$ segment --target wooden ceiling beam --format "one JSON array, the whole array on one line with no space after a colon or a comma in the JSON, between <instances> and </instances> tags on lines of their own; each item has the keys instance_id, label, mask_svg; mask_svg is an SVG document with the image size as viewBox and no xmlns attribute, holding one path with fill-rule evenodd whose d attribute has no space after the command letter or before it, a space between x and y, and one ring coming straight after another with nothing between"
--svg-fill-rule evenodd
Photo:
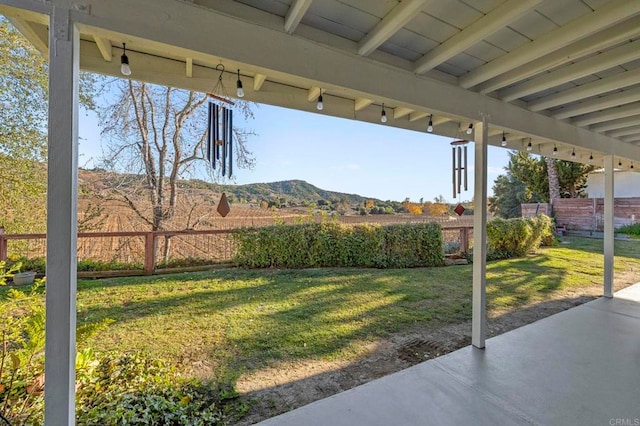
<instances>
[{"instance_id":1,"label":"wooden ceiling beam","mask_svg":"<svg viewBox=\"0 0 640 426\"><path fill-rule=\"evenodd\" d=\"M470 88L519 66L523 65L547 54L606 28L628 19L640 13L640 1L618 0L613 0L604 7L598 9L584 16L574 19L567 24L554 30L545 33L538 38L508 53L501 56L486 64L475 69L460 77L459 83L462 88Z\"/></svg>"},{"instance_id":2,"label":"wooden ceiling beam","mask_svg":"<svg viewBox=\"0 0 640 426\"><path fill-rule=\"evenodd\" d=\"M421 58L415 62L414 72L422 74L436 67L481 41L490 35L500 30L536 7L543 0L508 0L470 25L427 53Z\"/></svg>"},{"instance_id":3,"label":"wooden ceiling beam","mask_svg":"<svg viewBox=\"0 0 640 426\"><path fill-rule=\"evenodd\" d=\"M358 53L362 56L367 56L390 38L399 30L416 16L431 0L403 0L388 13L358 44Z\"/></svg>"},{"instance_id":4,"label":"wooden ceiling beam","mask_svg":"<svg viewBox=\"0 0 640 426\"><path fill-rule=\"evenodd\" d=\"M299 24L310 6L313 0L295 0L289 8L285 17L284 28L286 32L290 34L294 33Z\"/></svg>"}]
</instances>

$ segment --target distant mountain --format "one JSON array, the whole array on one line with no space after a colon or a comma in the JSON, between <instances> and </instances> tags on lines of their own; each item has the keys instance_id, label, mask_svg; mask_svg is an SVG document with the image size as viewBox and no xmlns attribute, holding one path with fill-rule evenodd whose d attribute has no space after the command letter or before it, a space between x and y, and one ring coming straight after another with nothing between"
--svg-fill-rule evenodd
<instances>
[{"instance_id":1,"label":"distant mountain","mask_svg":"<svg viewBox=\"0 0 640 426\"><path fill-rule=\"evenodd\" d=\"M366 200L371 200L378 204L383 201L373 198L359 195L326 190L317 187L303 180L290 180L266 183L257 183L241 185L226 185L211 183L196 179L179 181L179 187L192 195L197 194L204 197L210 197L214 194L226 193L231 201L259 205L265 200L270 206L280 207L284 206L333 205L340 204L354 206L362 205ZM81 169L79 175L80 182L89 193L99 194L104 190L115 185L114 181L120 186L142 181L142 176L126 174L117 174L107 173L101 170L89 170Z\"/></svg>"},{"instance_id":2,"label":"distant mountain","mask_svg":"<svg viewBox=\"0 0 640 426\"><path fill-rule=\"evenodd\" d=\"M388 215L409 213L401 201L385 201L360 195L324 190L302 180L289 180L276 182L239 185L225 185L195 180L179 180L178 189L180 194L172 215L163 225L168 229L198 229L217 228L226 229L231 222L236 226L255 226L256 220L282 218L289 220L297 216L304 217L321 212L340 216L369 215ZM82 229L104 231L132 231L148 229L152 212L148 195L144 189L148 181L141 175L112 173L102 170L92 170L80 169L78 174L79 188L79 216ZM215 210L224 192L231 205L231 213L223 220ZM114 192L114 188L118 188L119 193Z\"/></svg>"},{"instance_id":3,"label":"distant mountain","mask_svg":"<svg viewBox=\"0 0 640 426\"><path fill-rule=\"evenodd\" d=\"M381 201L376 199L359 195L325 190L317 187L303 180L288 180L268 183L257 183L241 185L228 185L212 184L200 181L185 181L181 183L188 187L190 183L197 182L197 186L201 188L202 183L215 192L230 194L238 201L253 202L269 201L280 199L288 204L295 205L308 204L312 203L321 204L324 202L335 204L340 203L355 205L361 204L366 200Z\"/></svg>"}]
</instances>

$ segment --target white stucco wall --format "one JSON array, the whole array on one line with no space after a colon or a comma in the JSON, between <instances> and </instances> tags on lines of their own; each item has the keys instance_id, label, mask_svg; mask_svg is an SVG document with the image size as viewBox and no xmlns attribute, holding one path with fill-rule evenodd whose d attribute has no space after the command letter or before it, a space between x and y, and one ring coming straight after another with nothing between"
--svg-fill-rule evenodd
<instances>
[{"instance_id":1,"label":"white stucco wall","mask_svg":"<svg viewBox=\"0 0 640 426\"><path fill-rule=\"evenodd\" d=\"M629 197L640 197L640 173L625 171L617 171L614 175L614 197L618 198ZM587 188L588 198L604 198L604 173L601 171L595 171L589 174L587 180Z\"/></svg>"}]
</instances>

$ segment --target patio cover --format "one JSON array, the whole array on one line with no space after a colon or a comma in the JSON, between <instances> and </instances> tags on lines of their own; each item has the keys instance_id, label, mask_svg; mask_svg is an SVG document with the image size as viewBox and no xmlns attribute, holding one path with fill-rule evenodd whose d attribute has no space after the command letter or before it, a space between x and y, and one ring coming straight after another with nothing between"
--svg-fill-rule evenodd
<instances>
[{"instance_id":1,"label":"patio cover","mask_svg":"<svg viewBox=\"0 0 640 426\"><path fill-rule=\"evenodd\" d=\"M424 132L430 120L435 134L475 141L475 227L473 319L473 345L481 349L485 343L485 261L487 170L487 145L500 145L504 136L508 149L526 150L530 143L533 153L551 156L557 147L556 158L585 162L591 159L605 168L605 247L604 296L613 297L613 169L640 163L640 39L640 0L121 0L0 0L0 11L50 60L49 178L48 203L48 227L47 365L46 422L52 425L73 424L73 394L75 339L77 152L77 74L80 69L119 77L122 43L126 43L133 79L200 91L210 91L218 77L215 66L222 63L229 72L224 75L225 86L234 88L239 70L247 100L313 112L318 95L323 95L326 115L379 123L383 103L390 120L384 125ZM463 130L473 127L470 136Z\"/></svg>"}]
</instances>

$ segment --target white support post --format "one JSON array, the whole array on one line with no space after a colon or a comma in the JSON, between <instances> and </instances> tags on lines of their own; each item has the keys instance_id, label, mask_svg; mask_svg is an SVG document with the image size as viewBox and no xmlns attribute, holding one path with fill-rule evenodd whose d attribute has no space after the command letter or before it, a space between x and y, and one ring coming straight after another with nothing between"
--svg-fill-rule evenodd
<instances>
[{"instance_id":1,"label":"white support post","mask_svg":"<svg viewBox=\"0 0 640 426\"><path fill-rule=\"evenodd\" d=\"M604 192L604 289L603 293L604 297L613 298L614 260L614 158L611 154L604 157L605 179Z\"/></svg>"},{"instance_id":2,"label":"white support post","mask_svg":"<svg viewBox=\"0 0 640 426\"><path fill-rule=\"evenodd\" d=\"M484 348L486 336L486 252L487 194L487 153L488 131L487 118L483 115L483 122L475 124L475 151L474 160L475 164L474 175L474 219L473 268L472 324L472 345L477 348Z\"/></svg>"},{"instance_id":3,"label":"white support post","mask_svg":"<svg viewBox=\"0 0 640 426\"><path fill-rule=\"evenodd\" d=\"M48 159L47 236L46 329L45 364L45 425L60 426L75 424L75 348L76 326L77 206L78 120L79 33L70 18L70 9L54 5L50 23Z\"/></svg>"}]
</instances>

